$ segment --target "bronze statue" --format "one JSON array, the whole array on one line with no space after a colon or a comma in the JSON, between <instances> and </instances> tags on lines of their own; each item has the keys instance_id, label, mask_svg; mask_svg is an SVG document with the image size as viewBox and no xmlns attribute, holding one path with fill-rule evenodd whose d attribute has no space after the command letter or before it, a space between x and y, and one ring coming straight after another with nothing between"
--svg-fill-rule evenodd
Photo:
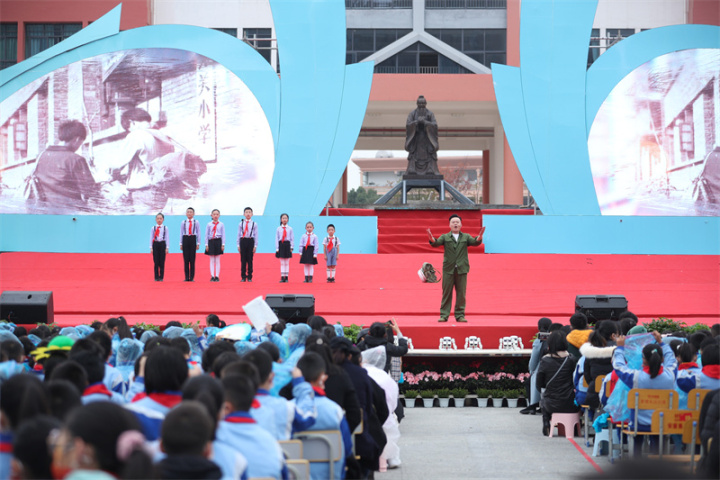
<instances>
[{"instance_id":1,"label":"bronze statue","mask_svg":"<svg viewBox=\"0 0 720 480\"><path fill-rule=\"evenodd\" d=\"M406 137L405 148L409 153L406 175L440 175L437 164L438 136L438 127L434 114L426 108L427 102L422 94L417 100L417 108L409 114L406 125Z\"/></svg>"}]
</instances>

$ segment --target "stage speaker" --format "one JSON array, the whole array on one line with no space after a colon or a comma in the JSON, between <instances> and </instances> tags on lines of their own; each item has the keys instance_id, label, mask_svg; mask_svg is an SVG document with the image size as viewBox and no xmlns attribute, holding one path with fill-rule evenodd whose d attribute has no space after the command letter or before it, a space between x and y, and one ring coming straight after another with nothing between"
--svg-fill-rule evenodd
<instances>
[{"instance_id":1,"label":"stage speaker","mask_svg":"<svg viewBox=\"0 0 720 480\"><path fill-rule=\"evenodd\" d=\"M628 302L624 296L616 295L578 295L575 299L575 313L579 312L585 314L588 318L589 322L593 324L601 320L618 320L619 315L628 310Z\"/></svg>"},{"instance_id":2,"label":"stage speaker","mask_svg":"<svg viewBox=\"0 0 720 480\"><path fill-rule=\"evenodd\" d=\"M286 294L282 295L268 294L265 299L266 302L278 317L289 323L306 323L308 318L315 314L315 299L313 295L300 295Z\"/></svg>"},{"instance_id":3,"label":"stage speaker","mask_svg":"<svg viewBox=\"0 0 720 480\"><path fill-rule=\"evenodd\" d=\"M0 296L0 319L6 320L18 324L53 323L54 319L53 291L4 291Z\"/></svg>"}]
</instances>

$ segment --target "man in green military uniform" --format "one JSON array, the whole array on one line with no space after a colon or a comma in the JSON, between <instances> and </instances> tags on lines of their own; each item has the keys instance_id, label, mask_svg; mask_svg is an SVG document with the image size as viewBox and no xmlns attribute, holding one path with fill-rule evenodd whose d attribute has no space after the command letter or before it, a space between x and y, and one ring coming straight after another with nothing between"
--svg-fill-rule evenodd
<instances>
[{"instance_id":1,"label":"man in green military uniform","mask_svg":"<svg viewBox=\"0 0 720 480\"><path fill-rule=\"evenodd\" d=\"M469 271L468 246L477 246L481 244L485 226L481 230L477 237L461 232L462 222L458 215L454 214L450 216L450 232L442 235L436 240L428 227L427 231L431 246L436 247L444 244L444 250L442 288L442 298L439 322L447 322L452 306L452 292L454 287L456 294L454 315L457 322L467 322L464 315L466 299L467 275Z\"/></svg>"}]
</instances>

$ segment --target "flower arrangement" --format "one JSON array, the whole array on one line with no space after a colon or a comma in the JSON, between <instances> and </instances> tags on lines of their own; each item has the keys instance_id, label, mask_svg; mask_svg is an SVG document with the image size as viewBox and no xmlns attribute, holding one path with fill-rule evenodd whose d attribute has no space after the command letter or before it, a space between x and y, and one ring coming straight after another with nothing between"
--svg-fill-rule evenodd
<instances>
[{"instance_id":1,"label":"flower arrangement","mask_svg":"<svg viewBox=\"0 0 720 480\"><path fill-rule=\"evenodd\" d=\"M476 371L464 375L447 371L442 373L427 370L415 374L408 372L403 373L405 382L400 386L402 391L410 389L426 390L449 389L460 388L471 391L481 388L501 390L513 390L522 389L525 381L530 377L529 373L512 374L503 371L491 373Z\"/></svg>"},{"instance_id":2,"label":"flower arrangement","mask_svg":"<svg viewBox=\"0 0 720 480\"><path fill-rule=\"evenodd\" d=\"M404 393L404 397L407 399L414 399L418 397L419 393L417 390L406 390Z\"/></svg>"},{"instance_id":3,"label":"flower arrangement","mask_svg":"<svg viewBox=\"0 0 720 480\"><path fill-rule=\"evenodd\" d=\"M419 393L420 397L425 399L432 398L436 395L436 391L434 390L421 390Z\"/></svg>"}]
</instances>

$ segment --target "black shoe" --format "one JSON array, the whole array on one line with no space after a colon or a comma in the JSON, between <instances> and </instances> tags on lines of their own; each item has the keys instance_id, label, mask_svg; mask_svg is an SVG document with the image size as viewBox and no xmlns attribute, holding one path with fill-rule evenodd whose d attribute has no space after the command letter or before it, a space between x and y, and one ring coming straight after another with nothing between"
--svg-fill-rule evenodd
<instances>
[{"instance_id":1,"label":"black shoe","mask_svg":"<svg viewBox=\"0 0 720 480\"><path fill-rule=\"evenodd\" d=\"M313 281L313 276L309 276L308 279L308 283L312 283Z\"/></svg>"},{"instance_id":2,"label":"black shoe","mask_svg":"<svg viewBox=\"0 0 720 480\"><path fill-rule=\"evenodd\" d=\"M246 278L242 278L241 281L242 282L246 282L247 281Z\"/></svg>"},{"instance_id":3,"label":"black shoe","mask_svg":"<svg viewBox=\"0 0 720 480\"><path fill-rule=\"evenodd\" d=\"M525 408L521 409L519 413L525 415L531 414L534 415L536 414L536 408L534 405L530 405Z\"/></svg>"},{"instance_id":4,"label":"black shoe","mask_svg":"<svg viewBox=\"0 0 720 480\"><path fill-rule=\"evenodd\" d=\"M290 277L286 276L284 278L284 283L288 283L289 282L289 278Z\"/></svg>"},{"instance_id":5,"label":"black shoe","mask_svg":"<svg viewBox=\"0 0 720 480\"><path fill-rule=\"evenodd\" d=\"M217 282L221 281L219 279L219 277L215 277L215 281Z\"/></svg>"},{"instance_id":6,"label":"black shoe","mask_svg":"<svg viewBox=\"0 0 720 480\"><path fill-rule=\"evenodd\" d=\"M332 279L331 278L327 278L327 282L330 283L332 283Z\"/></svg>"},{"instance_id":7,"label":"black shoe","mask_svg":"<svg viewBox=\"0 0 720 480\"><path fill-rule=\"evenodd\" d=\"M308 283L308 278L310 277L306 276L304 278L304 282L302 283Z\"/></svg>"},{"instance_id":8,"label":"black shoe","mask_svg":"<svg viewBox=\"0 0 720 480\"><path fill-rule=\"evenodd\" d=\"M252 278L248 278L247 281L248 282L252 282Z\"/></svg>"},{"instance_id":9,"label":"black shoe","mask_svg":"<svg viewBox=\"0 0 720 480\"><path fill-rule=\"evenodd\" d=\"M281 276L281 278L279 282L280 283L284 283L285 281L285 277L283 276Z\"/></svg>"},{"instance_id":10,"label":"black shoe","mask_svg":"<svg viewBox=\"0 0 720 480\"><path fill-rule=\"evenodd\" d=\"M543 423L542 432L544 436L549 436L550 432L551 425L550 424L550 420L544 417L543 418Z\"/></svg>"},{"instance_id":11,"label":"black shoe","mask_svg":"<svg viewBox=\"0 0 720 480\"><path fill-rule=\"evenodd\" d=\"M211 280L209 281L214 282L216 281L216 278L215 277L211 277Z\"/></svg>"}]
</instances>

